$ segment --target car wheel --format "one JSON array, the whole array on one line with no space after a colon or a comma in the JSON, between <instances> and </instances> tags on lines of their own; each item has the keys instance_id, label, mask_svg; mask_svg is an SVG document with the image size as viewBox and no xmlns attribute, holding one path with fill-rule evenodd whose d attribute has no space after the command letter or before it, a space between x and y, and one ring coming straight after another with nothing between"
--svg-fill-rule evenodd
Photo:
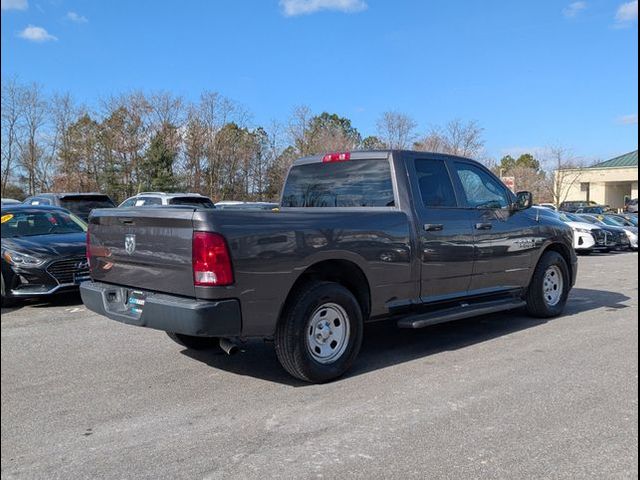
<instances>
[{"instance_id":1,"label":"car wheel","mask_svg":"<svg viewBox=\"0 0 640 480\"><path fill-rule=\"evenodd\" d=\"M4 276L0 274L1 288L1 306L6 308L14 306L16 304L16 300L10 297L7 297L5 293L5 287Z\"/></svg>"},{"instance_id":2,"label":"car wheel","mask_svg":"<svg viewBox=\"0 0 640 480\"><path fill-rule=\"evenodd\" d=\"M304 381L316 383L328 382L339 377L349 369L360 350L363 334L363 315L358 301L348 289L337 283L331 282L315 282L304 285L296 294L294 298L288 305L277 327L275 337L275 348L278 359L284 368L293 376Z\"/></svg>"},{"instance_id":3,"label":"car wheel","mask_svg":"<svg viewBox=\"0 0 640 480\"><path fill-rule=\"evenodd\" d=\"M216 337L205 337L193 336L171 332L166 332L171 339L180 345L192 350L204 350L216 347L219 343L219 339Z\"/></svg>"},{"instance_id":4,"label":"car wheel","mask_svg":"<svg viewBox=\"0 0 640 480\"><path fill-rule=\"evenodd\" d=\"M527 292L526 301L526 305L528 313L533 316L543 318L553 317L561 314L564 309L567 299L570 287L570 277L567 265L564 259L559 253L552 251L545 252L537 265Z\"/></svg>"}]
</instances>

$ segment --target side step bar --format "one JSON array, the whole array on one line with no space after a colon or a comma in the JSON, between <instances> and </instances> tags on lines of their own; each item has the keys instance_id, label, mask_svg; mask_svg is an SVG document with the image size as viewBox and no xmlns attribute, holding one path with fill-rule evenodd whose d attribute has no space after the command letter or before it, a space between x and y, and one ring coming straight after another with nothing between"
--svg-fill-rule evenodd
<instances>
[{"instance_id":1,"label":"side step bar","mask_svg":"<svg viewBox=\"0 0 640 480\"><path fill-rule=\"evenodd\" d=\"M467 303L462 303L458 306L421 314L416 314L408 316L398 320L397 325L400 328L421 328L441 323L492 313L519 308L525 306L526 302L522 300L510 298L506 299L496 300L473 304Z\"/></svg>"}]
</instances>

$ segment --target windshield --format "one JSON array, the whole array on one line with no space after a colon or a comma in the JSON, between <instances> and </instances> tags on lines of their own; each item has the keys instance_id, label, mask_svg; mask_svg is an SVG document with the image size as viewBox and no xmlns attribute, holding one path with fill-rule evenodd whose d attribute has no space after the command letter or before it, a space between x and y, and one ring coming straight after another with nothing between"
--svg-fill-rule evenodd
<instances>
[{"instance_id":1,"label":"windshield","mask_svg":"<svg viewBox=\"0 0 640 480\"><path fill-rule=\"evenodd\" d=\"M215 208L214 204L209 198L203 197L187 197L175 197L170 199L169 202L170 205L185 205L202 206L206 208Z\"/></svg>"},{"instance_id":2,"label":"windshield","mask_svg":"<svg viewBox=\"0 0 640 480\"><path fill-rule=\"evenodd\" d=\"M561 214L561 219L566 222L583 222L586 220L585 219L577 215L564 212L566 213Z\"/></svg>"},{"instance_id":3,"label":"windshield","mask_svg":"<svg viewBox=\"0 0 640 480\"><path fill-rule=\"evenodd\" d=\"M613 226L632 226L631 222L629 222L624 219L619 217L607 216L602 216L604 217L599 217L602 222L608 225Z\"/></svg>"},{"instance_id":4,"label":"windshield","mask_svg":"<svg viewBox=\"0 0 640 480\"><path fill-rule=\"evenodd\" d=\"M580 216L581 221L597 225L602 224L596 218L589 216Z\"/></svg>"},{"instance_id":5,"label":"windshield","mask_svg":"<svg viewBox=\"0 0 640 480\"><path fill-rule=\"evenodd\" d=\"M86 217L90 214L91 210L98 208L111 208L115 206L109 197L105 196L73 196L71 197L65 197L60 200L60 206L79 216Z\"/></svg>"},{"instance_id":6,"label":"windshield","mask_svg":"<svg viewBox=\"0 0 640 480\"><path fill-rule=\"evenodd\" d=\"M86 224L76 216L62 211L18 211L20 212L2 213L1 238L7 238L59 234L79 233L86 232L87 228Z\"/></svg>"}]
</instances>

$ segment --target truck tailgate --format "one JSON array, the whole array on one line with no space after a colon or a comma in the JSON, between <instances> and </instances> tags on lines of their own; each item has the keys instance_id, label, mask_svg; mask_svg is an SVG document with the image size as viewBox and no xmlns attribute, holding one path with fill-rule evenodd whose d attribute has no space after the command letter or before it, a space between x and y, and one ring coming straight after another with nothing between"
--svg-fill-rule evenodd
<instances>
[{"instance_id":1,"label":"truck tailgate","mask_svg":"<svg viewBox=\"0 0 640 480\"><path fill-rule=\"evenodd\" d=\"M128 209L103 209L94 211L89 223L88 238L90 245L90 257L92 276L94 280L141 289L194 297L195 293L192 269L193 214L196 209L191 207L159 208L144 207Z\"/></svg>"}]
</instances>

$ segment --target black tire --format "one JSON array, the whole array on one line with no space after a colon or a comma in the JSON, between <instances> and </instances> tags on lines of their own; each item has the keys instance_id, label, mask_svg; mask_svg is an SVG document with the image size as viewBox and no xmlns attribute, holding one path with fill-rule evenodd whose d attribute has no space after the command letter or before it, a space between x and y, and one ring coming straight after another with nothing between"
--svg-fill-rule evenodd
<instances>
[{"instance_id":1,"label":"black tire","mask_svg":"<svg viewBox=\"0 0 640 480\"><path fill-rule=\"evenodd\" d=\"M192 350L204 350L213 348L219 345L219 339L216 337L205 337L193 336L170 332L166 332L171 339L180 345Z\"/></svg>"},{"instance_id":2,"label":"black tire","mask_svg":"<svg viewBox=\"0 0 640 480\"><path fill-rule=\"evenodd\" d=\"M1 286L1 298L0 302L2 307L7 308L11 307L16 305L17 301L13 298L5 296L5 285L4 278L1 274L0 276Z\"/></svg>"},{"instance_id":3,"label":"black tire","mask_svg":"<svg viewBox=\"0 0 640 480\"><path fill-rule=\"evenodd\" d=\"M526 298L526 307L529 315L540 318L549 318L557 316L563 312L567 299L570 288L570 278L568 266L564 258L558 253L554 251L548 251L543 254L536 267L531 281L528 288ZM545 298L544 286L545 284L545 276L550 267L555 267L561 272L562 278L562 289L559 300L554 304L550 304Z\"/></svg>"},{"instance_id":4,"label":"black tire","mask_svg":"<svg viewBox=\"0 0 640 480\"><path fill-rule=\"evenodd\" d=\"M348 289L337 283L331 282L311 282L299 289L283 313L276 329L275 339L275 349L279 361L286 371L300 380L315 383L324 383L338 378L349 369L359 352L363 336L363 316L360 305L355 297ZM344 329L348 327L341 353L336 357L325 363L318 361L311 352L307 338L313 326L310 324L315 314L322 315L322 306L331 304L339 306L346 315Z\"/></svg>"}]
</instances>

